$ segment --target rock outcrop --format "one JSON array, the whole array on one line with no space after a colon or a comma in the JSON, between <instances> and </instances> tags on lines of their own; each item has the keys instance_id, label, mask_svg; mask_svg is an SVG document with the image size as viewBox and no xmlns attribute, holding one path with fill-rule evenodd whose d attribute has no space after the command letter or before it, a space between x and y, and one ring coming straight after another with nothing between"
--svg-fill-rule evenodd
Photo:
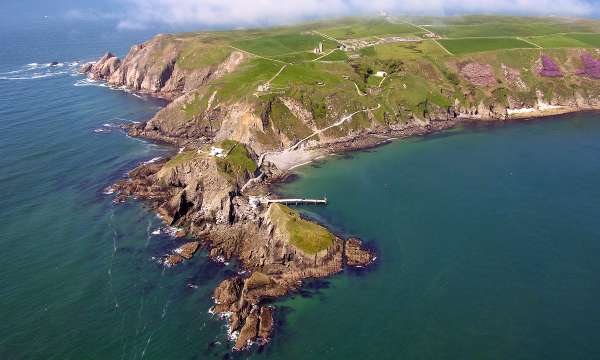
<instances>
[{"instance_id":1,"label":"rock outcrop","mask_svg":"<svg viewBox=\"0 0 600 360\"><path fill-rule=\"evenodd\" d=\"M108 80L110 76L114 73L120 68L121 62L116 56L109 52L102 56L95 64L86 64L82 65L80 69L82 73L88 73L89 78L96 80Z\"/></svg>"},{"instance_id":2,"label":"rock outcrop","mask_svg":"<svg viewBox=\"0 0 600 360\"><path fill-rule=\"evenodd\" d=\"M151 94L172 100L224 75L233 71L246 59L246 55L239 51L232 51L222 62L206 64L198 67L188 68L180 65L178 61L187 45L183 41L179 41L172 36L161 34L144 43L133 46L122 61L110 52L106 54L95 63L81 66L80 71L87 74L92 79L105 81L110 85L118 87L125 87L132 90Z\"/></svg>"},{"instance_id":3,"label":"rock outcrop","mask_svg":"<svg viewBox=\"0 0 600 360\"><path fill-rule=\"evenodd\" d=\"M359 239L351 238L346 241L345 246L345 250L344 254L346 259L346 265L353 267L363 267L367 266L375 260L375 255L369 251L364 249L362 243Z\"/></svg>"},{"instance_id":4,"label":"rock outcrop","mask_svg":"<svg viewBox=\"0 0 600 360\"><path fill-rule=\"evenodd\" d=\"M348 259L347 266L365 266L373 260L372 254L361 248L361 242L353 239L346 242L319 225L300 218L296 212L282 205L251 205L246 197L239 195L239 188L249 178L250 174L234 181L218 165L218 158L196 151L181 153L167 162L159 162L140 166L129 173L129 179L118 182L114 187L119 202L132 197L148 200L166 223L184 228L196 241L183 244L164 260L166 265L174 266L190 258L200 246L204 246L212 258L226 260L236 257L247 272L247 276L237 276L223 281L214 291L215 304L212 311L226 318L231 333L238 336L234 348L241 350L253 343L266 344L271 335L274 324L274 307L264 304L266 300L283 296L299 288L304 280L329 276L343 270L343 257ZM300 244L289 229L289 222L300 227L293 234L302 233L316 243L309 246Z\"/></svg>"}]
</instances>

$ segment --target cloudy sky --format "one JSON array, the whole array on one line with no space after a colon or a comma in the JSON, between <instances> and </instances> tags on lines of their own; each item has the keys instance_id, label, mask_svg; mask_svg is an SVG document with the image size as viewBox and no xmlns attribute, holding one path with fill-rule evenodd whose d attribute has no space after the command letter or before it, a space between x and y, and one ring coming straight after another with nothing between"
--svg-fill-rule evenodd
<instances>
[{"instance_id":1,"label":"cloudy sky","mask_svg":"<svg viewBox=\"0 0 600 360\"><path fill-rule=\"evenodd\" d=\"M71 19L92 21L106 19L114 21L117 27L125 29L139 29L155 26L188 27L241 27L287 23L307 19L348 15L376 14L383 11L392 14L423 14L434 15L472 13L494 13L528 15L550 15L596 17L600 16L600 0L354 0L108 0L102 1L80 0L2 0L0 6L0 17L9 20L8 15L14 18L44 16L64 17Z\"/></svg>"}]
</instances>

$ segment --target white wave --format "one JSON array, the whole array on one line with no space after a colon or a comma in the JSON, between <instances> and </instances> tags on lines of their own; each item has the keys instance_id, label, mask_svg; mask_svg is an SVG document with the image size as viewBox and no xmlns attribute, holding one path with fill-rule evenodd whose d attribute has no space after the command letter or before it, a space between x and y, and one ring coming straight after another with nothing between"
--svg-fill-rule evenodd
<instances>
[{"instance_id":1,"label":"white wave","mask_svg":"<svg viewBox=\"0 0 600 360\"><path fill-rule=\"evenodd\" d=\"M21 70L17 70L5 72L0 72L0 75L5 75L16 74L21 73L25 71L24 69L19 69Z\"/></svg>"},{"instance_id":2,"label":"white wave","mask_svg":"<svg viewBox=\"0 0 600 360\"><path fill-rule=\"evenodd\" d=\"M168 226L164 228L161 231L171 237L176 237L177 233L178 232L183 230L184 229L180 228L172 226Z\"/></svg>"},{"instance_id":3,"label":"white wave","mask_svg":"<svg viewBox=\"0 0 600 360\"><path fill-rule=\"evenodd\" d=\"M160 235L161 233L161 229L157 229L151 232L153 233L150 234L155 235Z\"/></svg>"},{"instance_id":4,"label":"white wave","mask_svg":"<svg viewBox=\"0 0 600 360\"><path fill-rule=\"evenodd\" d=\"M154 163L162 159L162 157L160 156L156 157L155 157L147 161L143 162L142 161L142 165L146 165Z\"/></svg>"},{"instance_id":5,"label":"white wave","mask_svg":"<svg viewBox=\"0 0 600 360\"><path fill-rule=\"evenodd\" d=\"M93 86L104 87L108 87L108 85L102 82L97 81L92 79L86 78L78 80L74 84L74 86Z\"/></svg>"},{"instance_id":6,"label":"white wave","mask_svg":"<svg viewBox=\"0 0 600 360\"><path fill-rule=\"evenodd\" d=\"M65 68L65 62L59 62L55 64L50 63L42 64L33 62L23 66L19 69L3 72L0 73L0 80L29 80L46 78L66 75L68 74L73 75L77 73L74 69L76 65L70 65Z\"/></svg>"},{"instance_id":7,"label":"white wave","mask_svg":"<svg viewBox=\"0 0 600 360\"><path fill-rule=\"evenodd\" d=\"M51 73L47 73L45 74L35 74L27 77L23 76L12 77L8 76L9 77L5 76L0 77L0 80L31 80L45 78L53 76L55 76L56 75Z\"/></svg>"}]
</instances>

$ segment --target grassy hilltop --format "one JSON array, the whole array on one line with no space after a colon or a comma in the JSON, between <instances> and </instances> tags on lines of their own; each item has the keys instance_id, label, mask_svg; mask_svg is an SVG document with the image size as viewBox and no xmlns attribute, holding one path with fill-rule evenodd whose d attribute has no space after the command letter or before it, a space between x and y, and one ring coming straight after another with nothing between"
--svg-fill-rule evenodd
<instances>
[{"instance_id":1,"label":"grassy hilltop","mask_svg":"<svg viewBox=\"0 0 600 360\"><path fill-rule=\"evenodd\" d=\"M441 117L451 111L470 115L492 107L495 114L503 114L505 109L533 107L541 101L551 104L572 105L579 99L599 99L598 77L582 75L582 68L595 69L600 47L600 22L594 20L548 17L462 16L458 17L393 17L349 18L305 23L293 26L261 29L209 32L193 32L158 36L152 40L152 56L144 58L158 68L168 68L170 62L161 64L161 59L175 57L175 70L188 75L221 64L234 53L243 53L245 58L235 69L215 78L196 84L186 94L186 99L164 113L168 121L163 121L161 128L181 128L190 125L216 132L223 127L227 111L215 116L215 109L228 109L241 104L262 122L260 132L250 125L250 138L264 150L282 148L337 122L345 115L363 109L376 109L357 113L351 120L315 136L315 140L331 139L355 133L363 129L399 125L410 121ZM557 68L552 77L542 69L549 64ZM588 67L582 59L587 56L591 62ZM322 53L313 51L322 43Z\"/></svg>"}]
</instances>

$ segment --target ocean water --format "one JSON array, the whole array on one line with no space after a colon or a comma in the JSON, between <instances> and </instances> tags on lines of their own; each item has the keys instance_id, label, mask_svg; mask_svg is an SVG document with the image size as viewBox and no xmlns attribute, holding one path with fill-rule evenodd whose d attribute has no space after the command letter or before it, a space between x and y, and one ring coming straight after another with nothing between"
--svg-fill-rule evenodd
<instances>
[{"instance_id":1,"label":"ocean water","mask_svg":"<svg viewBox=\"0 0 600 360\"><path fill-rule=\"evenodd\" d=\"M174 150L125 136L114 124L148 119L163 103L92 83L77 74L75 61L91 61L109 49L122 56L132 44L145 40L160 29L143 32L115 31L112 26L48 21L2 30L0 60L0 241L2 252L0 280L0 359L458 359L600 359L600 225L600 188L600 114L580 114L545 120L476 127L471 126L431 136L399 141L370 151L329 158L326 162L298 169L298 180L279 187L285 195L329 196L330 206L300 208L307 215L324 223L343 236L358 236L379 252L376 264L365 271L348 271L328 279L310 282L300 293L276 302L278 323L273 343L261 350L231 355L223 322L208 314L213 287L237 269L209 261L204 253L176 268L166 269L155 260L183 242L156 231L164 226L141 202L115 206L103 190L141 162L169 154ZM56 68L46 65L53 60L61 63Z\"/></svg>"}]
</instances>

